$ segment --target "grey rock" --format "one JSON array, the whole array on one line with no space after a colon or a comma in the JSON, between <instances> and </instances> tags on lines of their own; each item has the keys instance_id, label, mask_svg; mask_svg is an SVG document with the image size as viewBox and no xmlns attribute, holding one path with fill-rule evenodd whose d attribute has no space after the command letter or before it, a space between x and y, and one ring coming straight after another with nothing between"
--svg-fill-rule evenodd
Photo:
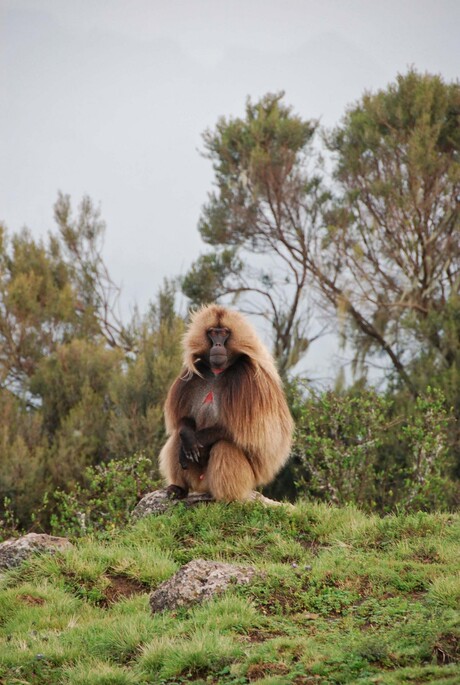
<instances>
[{"instance_id":1,"label":"grey rock","mask_svg":"<svg viewBox=\"0 0 460 685\"><path fill-rule=\"evenodd\" d=\"M183 499L168 499L166 488L145 495L138 503L131 514L134 519L139 519L151 514L162 514L181 503L188 507L195 506L202 503L208 503L216 501L209 493L192 493ZM267 506L284 506L292 508L292 504L279 502L269 499L258 492L254 491L249 496L248 501L257 501Z\"/></svg>"},{"instance_id":2,"label":"grey rock","mask_svg":"<svg viewBox=\"0 0 460 685\"><path fill-rule=\"evenodd\" d=\"M194 493L183 499L169 499L166 488L146 494L141 500L140 500L130 515L135 519L139 519L151 514L162 514L181 503L189 507L202 503L206 503L214 501L211 495L206 493L202 494Z\"/></svg>"},{"instance_id":3,"label":"grey rock","mask_svg":"<svg viewBox=\"0 0 460 685\"><path fill-rule=\"evenodd\" d=\"M16 539L9 539L0 544L0 569L7 569L15 567L19 565L34 553L40 552L48 552L52 553L70 548L72 545L67 538L52 536L44 534L31 533Z\"/></svg>"},{"instance_id":4,"label":"grey rock","mask_svg":"<svg viewBox=\"0 0 460 685\"><path fill-rule=\"evenodd\" d=\"M255 576L261 574L255 568L199 559L190 562L184 566L173 576L168 580L162 583L150 597L150 605L153 613L157 612L200 603L222 593L231 583L248 584Z\"/></svg>"}]
</instances>

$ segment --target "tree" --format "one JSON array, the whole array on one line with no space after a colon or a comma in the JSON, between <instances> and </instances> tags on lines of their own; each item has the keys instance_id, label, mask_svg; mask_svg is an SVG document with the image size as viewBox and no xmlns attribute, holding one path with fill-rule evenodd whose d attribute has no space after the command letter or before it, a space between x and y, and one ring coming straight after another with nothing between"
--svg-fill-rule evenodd
<instances>
[{"instance_id":1,"label":"tree","mask_svg":"<svg viewBox=\"0 0 460 685\"><path fill-rule=\"evenodd\" d=\"M70 196L59 193L54 208L55 219L58 226L61 246L65 261L69 266L73 284L77 295L77 311L84 317L89 315L96 320L99 333L111 347L118 347L130 352L134 343L128 328L124 326L117 308L121 288L112 279L102 256L102 251L106 226L100 215L100 211L88 196L84 196L80 203L77 216L73 215Z\"/></svg>"},{"instance_id":2,"label":"tree","mask_svg":"<svg viewBox=\"0 0 460 685\"><path fill-rule=\"evenodd\" d=\"M318 270L317 282L329 301L346 313L352 325L349 329L359 360L363 361L370 352L383 352L388 356L400 382L415 396L423 387L413 372L416 360L427 355L440 367L450 368L460 362L460 88L458 83L447 84L439 77L410 70L406 75L401 75L386 89L373 94L368 93L347 112L341 124L328 138L329 147L335 155L335 176L341 196L340 204L330 216L328 251L330 261L338 265L333 280L327 271Z\"/></svg>"},{"instance_id":3,"label":"tree","mask_svg":"<svg viewBox=\"0 0 460 685\"><path fill-rule=\"evenodd\" d=\"M215 133L205 133L205 144L214 165L217 189L204 208L199 228L205 241L218 249L200 258L184 280L184 292L194 299L210 297L214 288L218 297L246 292L259 294L267 304L262 313L272 320L276 354L284 371L294 364L309 344L305 332L306 309L305 294L308 285L319 294L322 307L334 313L346 340L355 348L355 371L376 354L384 355L391 364L384 369L388 378L396 378L415 398L421 388L413 369L418 359L429 354L438 370L458 368L460 327L460 241L459 237L460 195L460 89L458 83L446 84L441 77L410 71L376 94L367 94L347 112L340 126L327 136L327 143L334 156L334 201L315 167L313 174L308 171L314 160L311 147L316 125L300 118L281 102L281 95L268 95L255 105L248 102L245 119L219 120ZM274 267L258 267L260 255L272 255Z\"/></svg>"},{"instance_id":4,"label":"tree","mask_svg":"<svg viewBox=\"0 0 460 685\"><path fill-rule=\"evenodd\" d=\"M46 457L49 444L43 430L42 419L39 413L28 411L24 404L11 391L1 388L0 393L0 537L8 536L9 529L14 528L17 523L22 524L30 522L31 513L39 508L46 485Z\"/></svg>"},{"instance_id":5,"label":"tree","mask_svg":"<svg viewBox=\"0 0 460 685\"><path fill-rule=\"evenodd\" d=\"M53 353L41 360L29 386L37 405L37 413L42 417L43 433L48 441L47 474L54 485L70 488L79 481L85 467L108 459L110 454L107 444L107 436L111 406L109 394L111 379L121 373L123 355L120 350L109 348L100 342L76 338L57 347Z\"/></svg>"},{"instance_id":6,"label":"tree","mask_svg":"<svg viewBox=\"0 0 460 685\"><path fill-rule=\"evenodd\" d=\"M168 389L179 372L182 362L182 349L180 343L185 329L184 322L175 312L174 303L176 292L176 284L171 281L166 281L144 317L136 316L132 328L133 336L136 341L136 354L126 356L122 371L113 377L110 387L110 397L112 404L107 442L111 454L117 458L141 452L149 457L156 458L166 437L164 428L163 407Z\"/></svg>"},{"instance_id":7,"label":"tree","mask_svg":"<svg viewBox=\"0 0 460 685\"><path fill-rule=\"evenodd\" d=\"M35 240L26 229L9 238L4 228L0 233L0 504L7 519L28 527L32 519L46 525L55 502L50 495L46 511L39 507L46 493L86 486L85 479L96 472L94 468L110 461L131 459L136 451L139 464L143 453L156 457L164 437L162 409L169 384L179 371L181 360L180 342L184 323L175 311L174 304L176 291L174 283L165 283L146 316L136 314L126 325L121 321L116 308L119 290L112 280L102 258L102 245L105 226L91 200L84 198L74 217L69 196L60 194L54 208L59 231L44 240Z\"/></svg>"},{"instance_id":8,"label":"tree","mask_svg":"<svg viewBox=\"0 0 460 685\"><path fill-rule=\"evenodd\" d=\"M215 130L204 133L205 148L215 171L216 191L210 195L199 222L199 230L205 242L215 250L200 257L183 280L183 291L194 304L218 300L227 297L239 297L241 309L266 317L272 327L275 355L282 373L297 363L311 340L307 334L307 288L309 267L305 256L319 229L322 208L330 197L323 187L318 170L318 160L313 151L313 143L318 123L311 121L303 121L282 103L283 93L267 95L255 104L248 99L245 118L219 119Z\"/></svg>"},{"instance_id":9,"label":"tree","mask_svg":"<svg viewBox=\"0 0 460 685\"><path fill-rule=\"evenodd\" d=\"M55 216L59 230L58 234L50 234L47 241L34 239L26 228L10 238L4 226L0 229L0 385L13 391L21 398L28 394L30 380L35 373L41 360L54 352L58 346L77 338L92 338L101 340L113 347L128 349L133 345L127 330L121 323L116 310L117 288L111 279L101 256L101 245L105 228L98 211L88 197L83 198L77 215L74 219L69 196L59 194L55 207Z\"/></svg>"},{"instance_id":10,"label":"tree","mask_svg":"<svg viewBox=\"0 0 460 685\"><path fill-rule=\"evenodd\" d=\"M68 266L63 260L59 243L51 238L48 248L41 242L34 241L29 232L24 230L9 239L4 227L1 234L0 253L0 350L1 386L13 390L20 396L25 393L28 381L34 373L41 358L51 353L57 345L67 339L70 333L75 334L80 326L75 305L76 296L72 283Z\"/></svg>"}]
</instances>

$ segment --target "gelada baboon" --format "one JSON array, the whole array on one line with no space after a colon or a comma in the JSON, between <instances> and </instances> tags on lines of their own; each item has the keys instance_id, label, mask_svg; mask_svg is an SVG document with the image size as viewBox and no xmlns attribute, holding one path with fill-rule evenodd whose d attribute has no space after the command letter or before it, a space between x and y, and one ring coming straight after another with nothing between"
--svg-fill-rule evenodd
<instances>
[{"instance_id":1,"label":"gelada baboon","mask_svg":"<svg viewBox=\"0 0 460 685\"><path fill-rule=\"evenodd\" d=\"M229 501L246 499L255 486L269 483L287 460L290 451L293 424L282 389L281 382L272 357L243 315L219 305L211 305L202 308L194 314L184 340L184 368L171 387L165 405L165 420L169 438L160 454L160 469L167 481L169 497L184 498L189 491L210 493L217 500Z\"/></svg>"}]
</instances>

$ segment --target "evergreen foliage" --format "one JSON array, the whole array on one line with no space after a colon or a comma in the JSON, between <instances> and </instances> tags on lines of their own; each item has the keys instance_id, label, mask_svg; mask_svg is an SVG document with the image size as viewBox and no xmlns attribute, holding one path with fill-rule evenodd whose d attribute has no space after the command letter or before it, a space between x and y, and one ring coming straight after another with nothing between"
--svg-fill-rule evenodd
<instances>
[{"instance_id":1,"label":"evergreen foliage","mask_svg":"<svg viewBox=\"0 0 460 685\"><path fill-rule=\"evenodd\" d=\"M217 190L210 195L199 222L199 230L205 242L215 250L200 257L183 280L183 291L194 304L206 303L213 293L213 300L230 295L243 309L262 316L268 321L273 334L274 352L282 374L295 365L307 348L311 338L304 324L307 295L308 265L300 256L309 239L318 229L321 211L330 196L321 183L318 158L313 147L318 125L315 121L304 121L282 102L283 93L265 95L257 104L247 100L245 118L220 118L214 131L208 130L204 135L206 154L213 164Z\"/></svg>"},{"instance_id":2,"label":"evergreen foliage","mask_svg":"<svg viewBox=\"0 0 460 685\"><path fill-rule=\"evenodd\" d=\"M162 408L168 387L180 368L183 323L174 310L175 289L172 283L166 283L145 317L136 313L128 325L123 325L117 314L116 301L118 290L111 280L101 256L104 225L90 199L84 198L74 218L69 197L60 194L54 209L59 232L37 242L26 229L10 239L4 227L0 247L0 508L4 516L5 536L12 527L49 526L49 517L66 491L80 492L92 483L93 469L112 460L126 459L137 453L144 453L150 466L150 478L157 478L156 456L164 439Z\"/></svg>"},{"instance_id":3,"label":"evergreen foliage","mask_svg":"<svg viewBox=\"0 0 460 685\"><path fill-rule=\"evenodd\" d=\"M296 425L293 459L270 490L272 496L293 498L302 495L379 511L452 508L460 502L460 85L411 69L378 93L367 93L348 110L335 130L321 133L327 153L331 153L329 178L321 164L319 122L302 118L285 103L283 93L265 95L258 102L247 101L244 117L222 118L204 136L205 153L213 164L216 185L202 211L198 229L208 247L181 281L191 304L228 299L244 311L264 317L272 333L273 351L286 384ZM158 478L156 459L164 438L162 407L167 390L180 368L184 321L175 311L176 282L166 282L147 312L123 320L118 309L119 287L112 281L102 255L105 225L95 204L85 196L75 211L69 197L59 193L54 209L57 230L39 241L26 229L11 236L3 225L0 231L0 505L2 538L16 529L68 526L77 531L83 513L88 528L108 528L110 519L124 521L131 487L137 496ZM317 392L295 377L294 369L323 330L334 331L353 352L353 385L345 390L340 378L335 392ZM368 387L367 368L374 361L383 366L383 392Z\"/></svg>"},{"instance_id":4,"label":"evergreen foliage","mask_svg":"<svg viewBox=\"0 0 460 685\"><path fill-rule=\"evenodd\" d=\"M283 94L267 95L255 103L248 101L244 118L219 119L214 131L207 131L204 137L206 151L214 166L216 189L203 209L199 228L205 242L213 249L199 258L183 281L183 291L195 302L208 299L213 290L220 299L239 299L240 307L266 318L271 326L274 353L285 378L308 350L310 343L325 330L335 332L353 354L352 367L356 391L366 386L368 370L373 363L381 367L388 407L385 420L395 427L378 454L374 443L375 459L396 476L395 488L401 490L406 456L400 456L402 443L408 450L407 437L399 434L398 425L411 420L420 409L418 398L430 395L429 387L440 390L451 413L446 449L451 472L460 477L460 356L460 83L446 83L441 77L410 70L378 93L367 93L348 110L337 128L322 135L331 156L331 179L321 170L315 138L319 126L300 117L283 101Z\"/></svg>"},{"instance_id":5,"label":"evergreen foliage","mask_svg":"<svg viewBox=\"0 0 460 685\"><path fill-rule=\"evenodd\" d=\"M340 185L341 205L330 217L332 234L330 244L332 252L342 265L337 275L338 288L346 294L345 309L358 311L371 327L368 331L353 314L350 318L357 358L363 360L372 349L387 354L392 362L394 372L413 395L426 387L426 378L419 379L416 369L429 363L431 372L448 375L453 366L457 369L460 334L458 311L460 283L460 87L458 83L446 84L440 77L411 71L399 77L386 90L364 95L361 101L347 112L341 124L329 137L329 146L335 157L335 176Z\"/></svg>"},{"instance_id":6,"label":"evergreen foliage","mask_svg":"<svg viewBox=\"0 0 460 685\"><path fill-rule=\"evenodd\" d=\"M438 390L430 389L402 414L396 415L392 400L371 390L314 393L297 383L291 390L291 405L296 424L292 464L288 467L293 483L291 497L306 495L335 504L353 503L369 511L389 512L397 508L407 510L438 510L454 508L460 503L459 482L452 479L453 454L449 440L449 426L454 420L451 412L447 410L444 395Z\"/></svg>"}]
</instances>

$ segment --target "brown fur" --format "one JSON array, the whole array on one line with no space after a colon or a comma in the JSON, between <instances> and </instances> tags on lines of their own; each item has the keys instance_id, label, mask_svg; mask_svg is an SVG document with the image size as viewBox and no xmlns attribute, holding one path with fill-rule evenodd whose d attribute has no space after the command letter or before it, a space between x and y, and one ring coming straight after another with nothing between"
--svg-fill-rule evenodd
<instances>
[{"instance_id":1,"label":"brown fur","mask_svg":"<svg viewBox=\"0 0 460 685\"><path fill-rule=\"evenodd\" d=\"M216 499L227 501L245 499L254 487L270 482L286 461L290 452L293 424L283 392L281 382L272 357L246 319L239 313L218 305L211 305L202 308L194 314L184 340L184 368L170 389L165 405L166 427L170 437L160 453L160 468L168 483L180 486L186 491L210 492ZM179 464L180 439L178 433L180 421L185 417L193 417L197 422L197 429L202 428L201 399L211 387L216 393L216 421L225 426L231 440L221 440L212 446L207 465L202 467L191 462L188 469L183 470ZM213 379L206 375L206 361L210 346L207 331L213 327L226 327L231 331L226 346L232 363L218 378Z\"/></svg>"}]
</instances>

